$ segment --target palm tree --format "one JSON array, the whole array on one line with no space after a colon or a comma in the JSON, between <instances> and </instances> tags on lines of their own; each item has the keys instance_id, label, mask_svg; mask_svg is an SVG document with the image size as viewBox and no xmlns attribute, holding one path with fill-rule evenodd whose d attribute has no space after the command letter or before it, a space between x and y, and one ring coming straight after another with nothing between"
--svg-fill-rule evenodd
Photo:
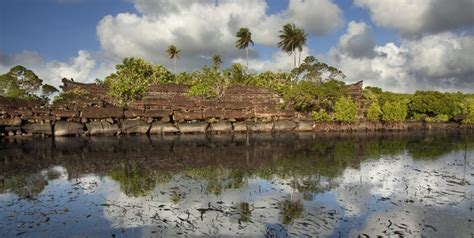
<instances>
[{"instance_id":1,"label":"palm tree","mask_svg":"<svg viewBox=\"0 0 474 238\"><path fill-rule=\"evenodd\" d=\"M304 29L296 29L296 40L297 46L299 53L298 65L302 64L301 63L301 54L303 46L306 45L307 41L308 34L306 33L305 33Z\"/></svg>"},{"instance_id":2,"label":"palm tree","mask_svg":"<svg viewBox=\"0 0 474 238\"><path fill-rule=\"evenodd\" d=\"M251 37L251 33L248 28L240 28L240 30L236 33L236 37L239 39L236 42L236 47L239 49L246 49L246 56L247 63L246 65L248 69L248 58L249 52L248 48L249 44L255 45Z\"/></svg>"},{"instance_id":3,"label":"palm tree","mask_svg":"<svg viewBox=\"0 0 474 238\"><path fill-rule=\"evenodd\" d=\"M170 45L167 50L166 53L168 54L168 58L170 59L174 59L174 71L176 74L176 69L177 59L179 59L179 54L181 51L182 50L178 50L176 46L172 45Z\"/></svg>"},{"instance_id":4,"label":"palm tree","mask_svg":"<svg viewBox=\"0 0 474 238\"><path fill-rule=\"evenodd\" d=\"M298 35L298 30L294 24L293 23L289 23L283 26L283 30L280 30L280 33L279 38L282 39L278 43L278 47L283 49L281 50L293 56L294 56L294 67L296 67L296 55L294 54L295 50L298 46L298 40L297 33Z\"/></svg>"},{"instance_id":5,"label":"palm tree","mask_svg":"<svg viewBox=\"0 0 474 238\"><path fill-rule=\"evenodd\" d=\"M219 69L220 65L222 62L222 57L221 59L220 55L215 55L211 57L213 58L212 59L213 65L216 70Z\"/></svg>"}]
</instances>

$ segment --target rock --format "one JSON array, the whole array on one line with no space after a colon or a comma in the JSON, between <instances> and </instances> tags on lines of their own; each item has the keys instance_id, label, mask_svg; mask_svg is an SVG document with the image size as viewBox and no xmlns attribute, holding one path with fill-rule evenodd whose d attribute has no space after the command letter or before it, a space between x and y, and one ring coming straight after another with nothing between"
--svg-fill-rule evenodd
<instances>
[{"instance_id":1,"label":"rock","mask_svg":"<svg viewBox=\"0 0 474 238\"><path fill-rule=\"evenodd\" d=\"M22 128L26 133L31 134L40 134L51 135L53 134L52 127L50 123L34 123L30 124L23 125Z\"/></svg>"},{"instance_id":2,"label":"rock","mask_svg":"<svg viewBox=\"0 0 474 238\"><path fill-rule=\"evenodd\" d=\"M0 125L7 126L17 126L21 125L22 121L20 117L14 117L10 118L0 118Z\"/></svg>"},{"instance_id":3,"label":"rock","mask_svg":"<svg viewBox=\"0 0 474 238\"><path fill-rule=\"evenodd\" d=\"M86 124L86 125L89 135L112 135L117 134L120 130L118 124L112 124L106 121L94 121L96 122L91 122Z\"/></svg>"},{"instance_id":4,"label":"rock","mask_svg":"<svg viewBox=\"0 0 474 238\"><path fill-rule=\"evenodd\" d=\"M174 121L187 121L198 120L203 119L203 116L202 111L174 111L173 116Z\"/></svg>"},{"instance_id":5,"label":"rock","mask_svg":"<svg viewBox=\"0 0 474 238\"><path fill-rule=\"evenodd\" d=\"M126 118L130 118L143 117L144 115L144 110L142 109L136 109L130 108L132 109L128 109L124 111L124 115Z\"/></svg>"},{"instance_id":6,"label":"rock","mask_svg":"<svg viewBox=\"0 0 474 238\"><path fill-rule=\"evenodd\" d=\"M79 123L73 122L59 121L55 123L54 128L54 135L57 136L77 135L79 135L83 133L84 131L84 125Z\"/></svg>"},{"instance_id":7,"label":"rock","mask_svg":"<svg viewBox=\"0 0 474 238\"><path fill-rule=\"evenodd\" d=\"M8 136L14 136L16 134L12 131L9 131L8 134Z\"/></svg>"},{"instance_id":8,"label":"rock","mask_svg":"<svg viewBox=\"0 0 474 238\"><path fill-rule=\"evenodd\" d=\"M114 124L114 122L113 118L106 118L105 122L106 121L110 123L110 124Z\"/></svg>"},{"instance_id":9,"label":"rock","mask_svg":"<svg viewBox=\"0 0 474 238\"><path fill-rule=\"evenodd\" d=\"M141 134L147 134L151 126L151 125L141 120L124 120L121 124L121 131L126 134L130 134L134 133Z\"/></svg>"},{"instance_id":10,"label":"rock","mask_svg":"<svg viewBox=\"0 0 474 238\"><path fill-rule=\"evenodd\" d=\"M279 131L277 132L284 131L293 131L296 127L297 126L296 122L295 122L291 120L279 120L281 121L276 121L274 124L274 131Z\"/></svg>"},{"instance_id":11,"label":"rock","mask_svg":"<svg viewBox=\"0 0 474 238\"><path fill-rule=\"evenodd\" d=\"M232 123L224 121L218 121L220 122L212 123L210 125L210 131L216 133L231 133L232 131Z\"/></svg>"},{"instance_id":12,"label":"rock","mask_svg":"<svg viewBox=\"0 0 474 238\"><path fill-rule=\"evenodd\" d=\"M61 117L66 118L70 118L77 117L79 116L79 112L70 110L54 109L56 110L52 110L51 115L61 118Z\"/></svg>"},{"instance_id":13,"label":"rock","mask_svg":"<svg viewBox=\"0 0 474 238\"><path fill-rule=\"evenodd\" d=\"M273 129L274 124L271 122L259 122L255 123L250 123L246 126L248 126L248 130L254 132L271 132Z\"/></svg>"},{"instance_id":14,"label":"rock","mask_svg":"<svg viewBox=\"0 0 474 238\"><path fill-rule=\"evenodd\" d=\"M152 123L150 131L150 134L172 134L177 133L180 131L176 127L169 123L165 123L158 121Z\"/></svg>"},{"instance_id":15,"label":"rock","mask_svg":"<svg viewBox=\"0 0 474 238\"><path fill-rule=\"evenodd\" d=\"M247 122L237 122L233 124L234 133L235 132L247 132Z\"/></svg>"},{"instance_id":16,"label":"rock","mask_svg":"<svg viewBox=\"0 0 474 238\"><path fill-rule=\"evenodd\" d=\"M197 122L193 123L179 123L178 126L180 133L205 133L208 126L208 123L202 122Z\"/></svg>"},{"instance_id":17,"label":"rock","mask_svg":"<svg viewBox=\"0 0 474 238\"><path fill-rule=\"evenodd\" d=\"M305 121L299 121L297 124L297 128L296 126L295 131L311 131L313 130L314 122L309 120Z\"/></svg>"},{"instance_id":18,"label":"rock","mask_svg":"<svg viewBox=\"0 0 474 238\"><path fill-rule=\"evenodd\" d=\"M121 118L125 115L124 114L123 108L119 107L111 106L107 107L87 107L83 109L82 110L81 117L89 119L95 119L114 118Z\"/></svg>"}]
</instances>

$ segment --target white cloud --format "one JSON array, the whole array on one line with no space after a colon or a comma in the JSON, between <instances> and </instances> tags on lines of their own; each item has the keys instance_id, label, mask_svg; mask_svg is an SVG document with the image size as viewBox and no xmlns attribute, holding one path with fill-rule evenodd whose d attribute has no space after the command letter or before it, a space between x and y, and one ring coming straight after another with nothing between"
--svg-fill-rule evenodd
<instances>
[{"instance_id":1,"label":"white cloud","mask_svg":"<svg viewBox=\"0 0 474 238\"><path fill-rule=\"evenodd\" d=\"M374 57L374 52L375 42L372 35L372 30L368 25L363 22L357 22L351 21L348 25L347 33L341 36L339 42L339 47L345 51L351 56L356 58L369 57Z\"/></svg>"},{"instance_id":2,"label":"white cloud","mask_svg":"<svg viewBox=\"0 0 474 238\"><path fill-rule=\"evenodd\" d=\"M422 37L418 39L404 39L398 44L391 42L384 45L373 47L373 39L367 37L365 24L350 22L348 32L342 36L338 47L331 49L329 53L323 57L342 70L348 76L347 81L351 82L363 80L366 85L377 86L387 90L392 90L402 92L413 92L417 90L433 90L474 92L474 36L470 35L450 33L441 33ZM353 37L363 35L359 39L366 40L354 45L348 44ZM354 52L373 54L370 58L362 58Z\"/></svg>"},{"instance_id":3,"label":"white cloud","mask_svg":"<svg viewBox=\"0 0 474 238\"><path fill-rule=\"evenodd\" d=\"M294 66L294 55L288 55L286 52L278 51L273 53L270 59L253 59L249 60L249 70L255 72L259 72L271 70L276 71L290 71ZM310 49L305 46L301 53L301 62L308 56L310 55ZM245 65L245 59L239 58L233 61L235 63L240 63ZM298 65L299 59L299 53L297 50L296 55L296 62Z\"/></svg>"},{"instance_id":4,"label":"white cloud","mask_svg":"<svg viewBox=\"0 0 474 238\"><path fill-rule=\"evenodd\" d=\"M419 0L415 1L409 0L355 0L355 5L365 8L369 10L373 21L380 26L397 29L403 34L436 33L456 29L460 27L472 25L474 22L474 16L473 12L474 6L474 1L470 0L455 0L451 1L441 0Z\"/></svg>"},{"instance_id":5,"label":"white cloud","mask_svg":"<svg viewBox=\"0 0 474 238\"><path fill-rule=\"evenodd\" d=\"M338 27L342 21L342 12L331 0L304 1L298 0L291 0L288 9L276 14L270 15L266 13L268 6L265 0L225 1L206 1L192 2L184 0L176 1L163 0L153 1L135 0L135 7L142 15L123 13L113 16L105 16L97 26L97 33L103 49L119 58L134 56L139 56L156 63L171 66L171 62L166 57L165 50L172 43L182 50L182 56L178 66L181 70L192 70L209 63L208 57L215 54L221 55L225 62L229 62L242 55L235 47L235 34L240 27L248 27L256 44L275 47L278 41L278 31L285 23L294 22L300 27L304 27L309 33L316 35L322 35Z\"/></svg>"}]
</instances>

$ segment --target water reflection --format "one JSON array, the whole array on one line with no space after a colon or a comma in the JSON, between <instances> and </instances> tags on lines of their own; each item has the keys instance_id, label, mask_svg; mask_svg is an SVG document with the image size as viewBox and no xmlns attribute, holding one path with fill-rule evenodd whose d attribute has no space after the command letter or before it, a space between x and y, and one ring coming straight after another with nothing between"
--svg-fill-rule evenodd
<instances>
[{"instance_id":1,"label":"water reflection","mask_svg":"<svg viewBox=\"0 0 474 238\"><path fill-rule=\"evenodd\" d=\"M441 134L386 133L382 134L333 134L329 135L295 134L236 135L147 137L42 138L7 138L0 146L0 237L18 235L30 237L69 236L117 236L136 237L188 235L233 235L278 237L308 235L325 236L401 235L412 236L474 236L473 190L474 134L457 133Z\"/></svg>"}]
</instances>

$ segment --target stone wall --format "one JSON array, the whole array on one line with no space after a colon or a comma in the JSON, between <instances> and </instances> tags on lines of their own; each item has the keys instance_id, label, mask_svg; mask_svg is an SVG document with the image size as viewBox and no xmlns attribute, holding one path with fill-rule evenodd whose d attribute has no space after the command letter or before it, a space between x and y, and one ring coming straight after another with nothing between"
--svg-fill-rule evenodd
<instances>
[{"instance_id":1,"label":"stone wall","mask_svg":"<svg viewBox=\"0 0 474 238\"><path fill-rule=\"evenodd\" d=\"M87 95L49 106L46 101L36 100L23 100L0 97L0 135L54 135L58 136L69 135L107 135L130 134L164 134L187 133L227 133L305 131L362 131L385 130L434 129L455 129L461 127L457 124L415 124L411 123L393 124L369 123L362 120L358 123L353 125L314 123L307 115L291 110L283 109L283 100L279 95L267 88L244 86L229 86L220 98L209 100L187 95L188 85L164 84L150 86L148 92L142 99L131 104L126 108L115 106L112 99L108 97L106 88L97 84L84 84L64 79L62 88L66 93L79 89ZM348 86L351 96L357 104L359 118L363 117L362 88L362 81Z\"/></svg>"}]
</instances>

